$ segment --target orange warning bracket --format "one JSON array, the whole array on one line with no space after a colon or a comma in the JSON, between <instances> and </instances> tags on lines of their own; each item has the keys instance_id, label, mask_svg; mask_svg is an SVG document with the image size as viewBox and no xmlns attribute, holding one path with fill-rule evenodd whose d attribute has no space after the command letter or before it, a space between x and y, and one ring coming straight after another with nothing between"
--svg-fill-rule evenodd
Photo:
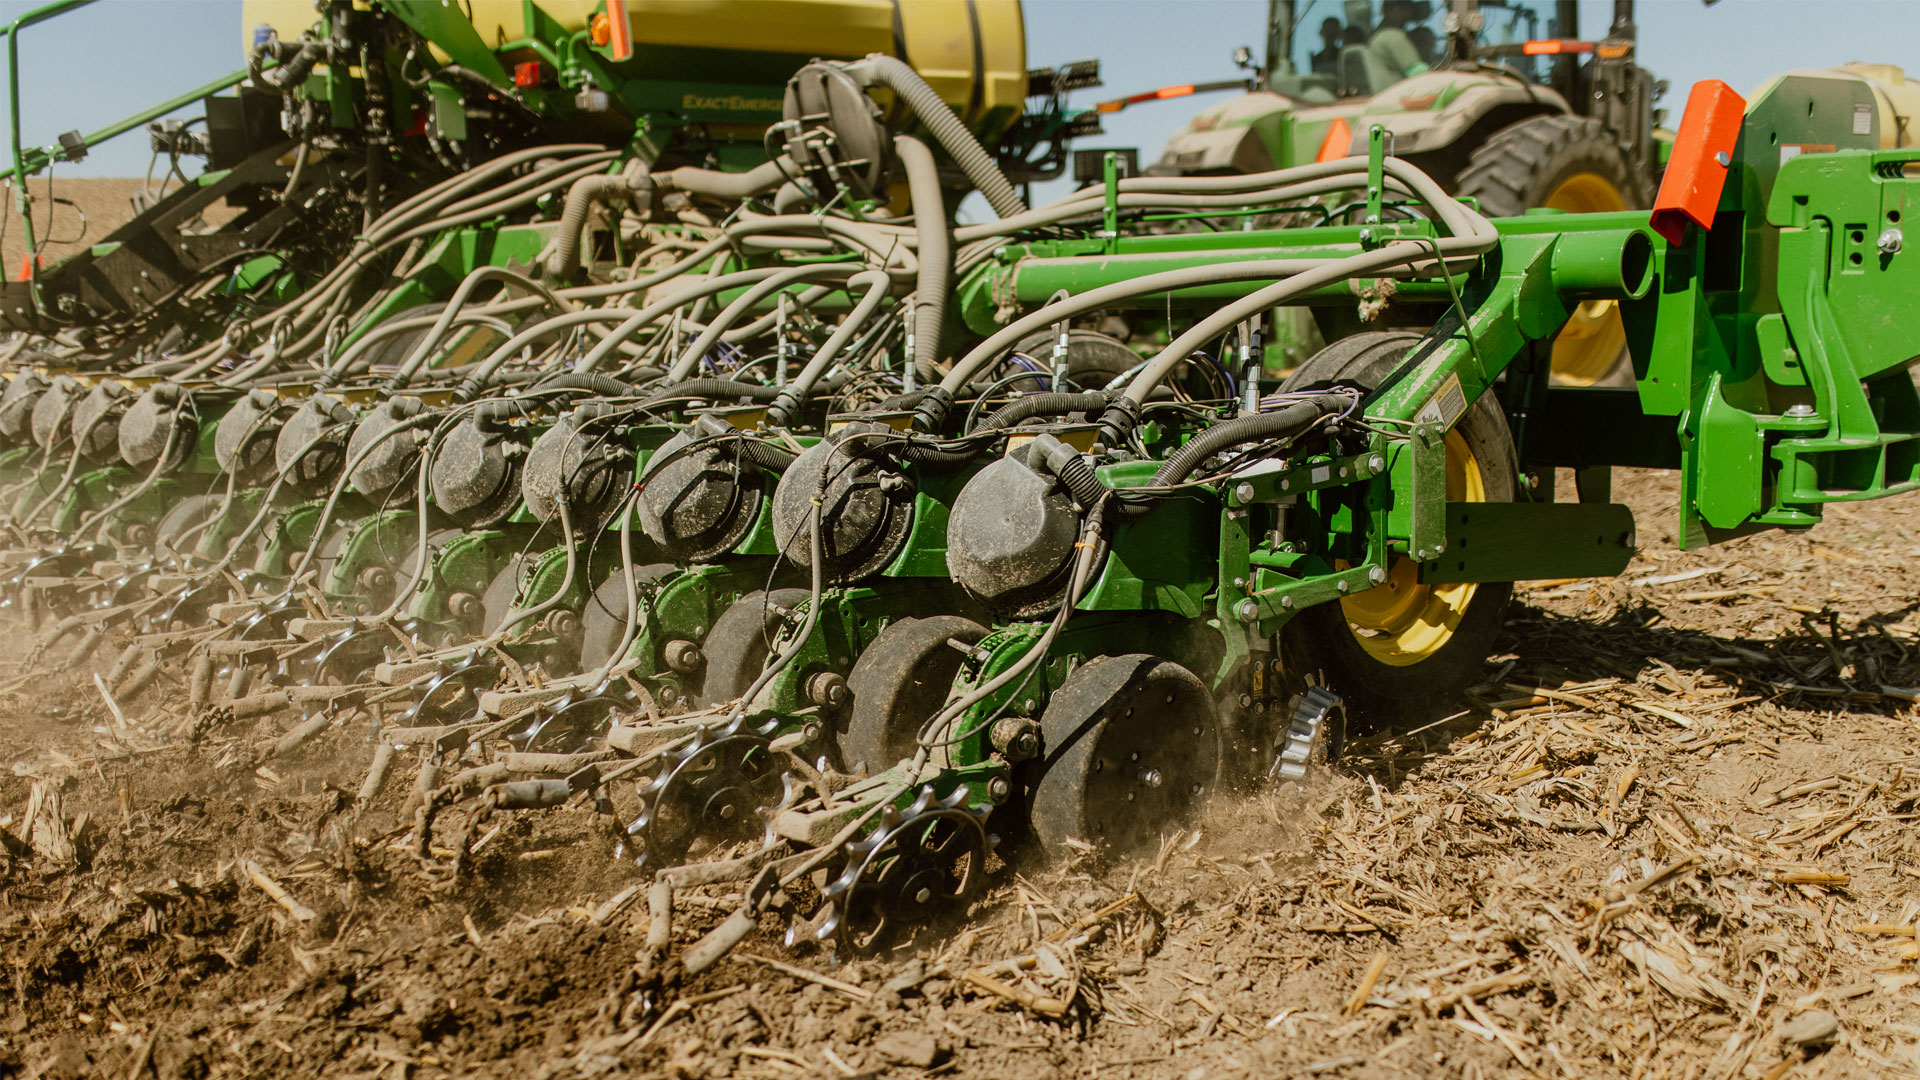
<instances>
[{"instance_id":1,"label":"orange warning bracket","mask_svg":"<svg viewBox=\"0 0 1920 1080\"><path fill-rule=\"evenodd\" d=\"M1331 123L1317 154L1315 162L1322 163L1347 157L1351 154L1352 131L1345 118L1336 117Z\"/></svg>"},{"instance_id":2,"label":"orange warning bracket","mask_svg":"<svg viewBox=\"0 0 1920 1080\"><path fill-rule=\"evenodd\" d=\"M625 61L633 56L633 44L629 17L626 0L606 0L610 36L609 45L611 57L616 61Z\"/></svg>"},{"instance_id":3,"label":"orange warning bracket","mask_svg":"<svg viewBox=\"0 0 1920 1080\"><path fill-rule=\"evenodd\" d=\"M1650 218L1651 227L1675 246L1683 242L1688 221L1709 230L1729 172L1732 154L1740 136L1746 101L1722 81L1706 80L1694 84L1674 143L1672 154Z\"/></svg>"}]
</instances>

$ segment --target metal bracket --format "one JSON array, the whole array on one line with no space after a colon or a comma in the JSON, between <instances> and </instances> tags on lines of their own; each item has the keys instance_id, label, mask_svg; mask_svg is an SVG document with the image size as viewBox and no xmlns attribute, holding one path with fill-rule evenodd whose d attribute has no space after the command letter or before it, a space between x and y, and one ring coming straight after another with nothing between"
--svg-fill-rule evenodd
<instances>
[{"instance_id":1,"label":"metal bracket","mask_svg":"<svg viewBox=\"0 0 1920 1080\"><path fill-rule=\"evenodd\" d=\"M1409 441L1412 457L1411 499L1409 537L1409 549L1416 559L1423 561L1435 558L1447 550L1445 429L1439 424L1423 423L1414 426Z\"/></svg>"}]
</instances>

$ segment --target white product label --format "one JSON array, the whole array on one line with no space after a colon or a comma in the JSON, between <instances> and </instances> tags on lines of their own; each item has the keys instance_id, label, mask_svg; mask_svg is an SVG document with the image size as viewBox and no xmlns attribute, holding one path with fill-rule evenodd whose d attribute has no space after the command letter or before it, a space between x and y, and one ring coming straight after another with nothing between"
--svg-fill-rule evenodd
<instances>
[{"instance_id":1,"label":"white product label","mask_svg":"<svg viewBox=\"0 0 1920 1080\"><path fill-rule=\"evenodd\" d=\"M1449 429L1467 407L1457 372L1451 373L1416 416L1416 421L1423 424L1434 424Z\"/></svg>"}]
</instances>

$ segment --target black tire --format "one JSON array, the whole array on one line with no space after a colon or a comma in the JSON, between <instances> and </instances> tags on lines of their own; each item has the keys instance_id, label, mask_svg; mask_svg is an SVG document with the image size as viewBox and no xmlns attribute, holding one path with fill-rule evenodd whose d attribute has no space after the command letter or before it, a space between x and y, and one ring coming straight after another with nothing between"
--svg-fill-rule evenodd
<instances>
[{"instance_id":1,"label":"black tire","mask_svg":"<svg viewBox=\"0 0 1920 1080\"><path fill-rule=\"evenodd\" d=\"M177 557L193 555L200 532L193 532L194 541L181 546L180 541L188 532L205 523L219 511L222 500L214 495L194 495L177 502L163 514L154 529L153 546L163 555Z\"/></svg>"},{"instance_id":2,"label":"black tire","mask_svg":"<svg viewBox=\"0 0 1920 1080\"><path fill-rule=\"evenodd\" d=\"M627 630L627 603L625 573L624 568L615 568L588 599L582 614L582 640L579 661L584 669L595 670L608 662ZM677 568L670 562L634 566L635 587L643 590L659 581Z\"/></svg>"},{"instance_id":3,"label":"black tire","mask_svg":"<svg viewBox=\"0 0 1920 1080\"><path fill-rule=\"evenodd\" d=\"M1647 180L1634 174L1622 150L1598 120L1570 115L1544 115L1527 118L1497 131L1475 151L1457 181L1458 194L1475 197L1483 213L1491 217L1513 217L1539 206L1575 212L1601 212L1645 209L1649 198ZM1554 342L1550 371L1555 382L1571 386L1630 385L1626 334L1616 306L1607 300L1582 302Z\"/></svg>"},{"instance_id":4,"label":"black tire","mask_svg":"<svg viewBox=\"0 0 1920 1080\"><path fill-rule=\"evenodd\" d=\"M730 701L744 693L764 669L783 618L774 608L790 609L809 598L810 590L789 588L751 592L743 595L716 618L703 644L706 661L704 676L697 700L703 706Z\"/></svg>"},{"instance_id":5,"label":"black tire","mask_svg":"<svg viewBox=\"0 0 1920 1080\"><path fill-rule=\"evenodd\" d=\"M845 730L840 739L841 760L851 768L863 762L872 774L916 753L919 728L944 705L964 657L948 644L949 638L976 645L989 631L977 621L958 616L900 619L887 626L860 655L848 677L850 700Z\"/></svg>"},{"instance_id":6,"label":"black tire","mask_svg":"<svg viewBox=\"0 0 1920 1080\"><path fill-rule=\"evenodd\" d=\"M513 610L518 596L520 575L530 561L530 556L514 554L493 577L481 597L483 614L481 622L481 632L484 636L493 634Z\"/></svg>"},{"instance_id":7,"label":"black tire","mask_svg":"<svg viewBox=\"0 0 1920 1080\"><path fill-rule=\"evenodd\" d=\"M1301 672L1319 671L1348 705L1350 728L1360 730L1418 722L1451 705L1460 691L1480 680L1512 594L1512 583L1477 584L1451 637L1420 661L1402 666L1382 661L1363 646L1340 601L1309 607L1287 625L1283 638L1291 663ZM1368 332L1339 340L1317 353L1288 378L1283 388L1291 390L1335 384L1372 388L1380 384L1421 338L1408 332ZM1497 399L1489 392L1476 401L1454 428L1480 465L1487 502L1512 502L1516 489L1516 458L1511 434Z\"/></svg>"},{"instance_id":8,"label":"black tire","mask_svg":"<svg viewBox=\"0 0 1920 1080\"><path fill-rule=\"evenodd\" d=\"M1143 654L1097 657L1080 666L1052 696L1041 717L1042 751L1032 792L1030 819L1036 837L1051 856L1068 856L1076 839L1121 855L1156 841L1165 829L1189 818L1220 783L1223 753L1219 717L1211 694L1197 676L1178 663Z\"/></svg>"},{"instance_id":9,"label":"black tire","mask_svg":"<svg viewBox=\"0 0 1920 1080\"><path fill-rule=\"evenodd\" d=\"M1644 180L1633 173L1622 150L1597 119L1569 115L1539 115L1503 127L1475 149L1458 178L1456 194L1473 197L1487 217L1514 217L1529 209L1547 205L1547 199L1568 180L1585 172L1610 182L1627 203L1624 209L1644 209L1648 198Z\"/></svg>"}]
</instances>

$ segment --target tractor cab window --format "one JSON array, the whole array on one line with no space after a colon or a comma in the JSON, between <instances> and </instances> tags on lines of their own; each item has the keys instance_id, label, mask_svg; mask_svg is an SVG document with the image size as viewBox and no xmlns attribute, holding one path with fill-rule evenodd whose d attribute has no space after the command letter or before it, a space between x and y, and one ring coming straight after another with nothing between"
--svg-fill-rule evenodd
<instances>
[{"instance_id":1,"label":"tractor cab window","mask_svg":"<svg viewBox=\"0 0 1920 1080\"><path fill-rule=\"evenodd\" d=\"M1431 0L1312 0L1295 8L1291 72L1275 70L1272 89L1307 101L1329 101L1339 98L1374 94L1402 80L1432 69L1444 58L1443 10Z\"/></svg>"},{"instance_id":2,"label":"tractor cab window","mask_svg":"<svg viewBox=\"0 0 1920 1080\"><path fill-rule=\"evenodd\" d=\"M1483 23L1475 41L1475 52L1516 71L1532 81L1543 82L1548 79L1554 58L1550 55L1526 55L1519 50L1529 41L1577 38L1577 28L1561 24L1555 13L1560 5L1552 0L1481 0L1478 9Z\"/></svg>"},{"instance_id":3,"label":"tractor cab window","mask_svg":"<svg viewBox=\"0 0 1920 1080\"><path fill-rule=\"evenodd\" d=\"M1307 0L1303 3L1275 5L1289 19L1291 49L1286 64L1273 64L1268 81L1272 90L1307 102L1322 102L1376 94L1399 82L1440 66L1447 59L1446 3L1433 0ZM1532 39L1572 35L1562 32L1555 19L1556 0L1481 0L1478 7L1484 21L1479 44L1516 46ZM1503 55L1498 60L1536 82L1546 76L1548 66L1535 57Z\"/></svg>"}]
</instances>

